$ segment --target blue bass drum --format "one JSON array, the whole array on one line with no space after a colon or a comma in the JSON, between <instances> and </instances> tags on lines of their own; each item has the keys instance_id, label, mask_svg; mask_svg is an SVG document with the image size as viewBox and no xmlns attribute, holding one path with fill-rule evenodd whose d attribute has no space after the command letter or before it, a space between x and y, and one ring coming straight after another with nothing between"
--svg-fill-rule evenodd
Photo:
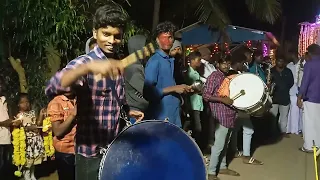
<instances>
[{"instance_id":1,"label":"blue bass drum","mask_svg":"<svg viewBox=\"0 0 320 180\"><path fill-rule=\"evenodd\" d=\"M99 175L99 180L206 180L206 169L202 154L195 142L182 130L178 127L168 122L153 120L148 120L137 123L123 130L111 144L103 156L100 166Z\"/></svg>"}]
</instances>

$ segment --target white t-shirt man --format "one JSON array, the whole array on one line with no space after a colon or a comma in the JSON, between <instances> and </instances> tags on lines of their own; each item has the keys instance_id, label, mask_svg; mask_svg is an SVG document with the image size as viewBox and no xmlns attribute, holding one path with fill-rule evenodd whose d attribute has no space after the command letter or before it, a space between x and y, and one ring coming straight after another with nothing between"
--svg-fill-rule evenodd
<instances>
[{"instance_id":1,"label":"white t-shirt man","mask_svg":"<svg viewBox=\"0 0 320 180\"><path fill-rule=\"evenodd\" d=\"M203 59L201 59L201 62L204 66L204 72L203 77L200 78L201 81L205 83L206 81L206 77L207 79L209 75L210 76L212 72L216 71L216 69L214 65Z\"/></svg>"},{"instance_id":2,"label":"white t-shirt man","mask_svg":"<svg viewBox=\"0 0 320 180\"><path fill-rule=\"evenodd\" d=\"M11 144L11 136L10 129L7 127L1 127L0 125L0 145ZM6 99L4 96L1 96L0 99L0 122L2 122L8 120L9 118L7 106Z\"/></svg>"},{"instance_id":3,"label":"white t-shirt man","mask_svg":"<svg viewBox=\"0 0 320 180\"><path fill-rule=\"evenodd\" d=\"M296 96L298 93L298 89L301 85L301 83L303 75L303 67L301 69L301 59L299 62L295 64L292 62L291 62L287 65L287 69L288 67L292 72L294 79L294 84L291 88L290 91L290 95L292 95ZM304 67L305 62L304 60L302 63L302 67L303 65Z\"/></svg>"}]
</instances>

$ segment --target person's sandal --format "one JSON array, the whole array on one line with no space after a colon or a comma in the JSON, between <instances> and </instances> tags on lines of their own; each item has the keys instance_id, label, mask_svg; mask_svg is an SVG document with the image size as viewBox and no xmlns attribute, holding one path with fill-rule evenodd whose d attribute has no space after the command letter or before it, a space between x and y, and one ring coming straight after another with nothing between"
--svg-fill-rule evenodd
<instances>
[{"instance_id":1,"label":"person's sandal","mask_svg":"<svg viewBox=\"0 0 320 180\"><path fill-rule=\"evenodd\" d=\"M299 150L305 153L313 153L313 150L308 150L303 147L299 148Z\"/></svg>"},{"instance_id":2,"label":"person's sandal","mask_svg":"<svg viewBox=\"0 0 320 180\"><path fill-rule=\"evenodd\" d=\"M263 165L263 162L260 161L255 159L252 157L245 157L243 158L243 162L244 164L257 165Z\"/></svg>"},{"instance_id":3,"label":"person's sandal","mask_svg":"<svg viewBox=\"0 0 320 180\"><path fill-rule=\"evenodd\" d=\"M235 154L234 158L239 158L243 156L243 152L239 151L238 150Z\"/></svg>"},{"instance_id":4,"label":"person's sandal","mask_svg":"<svg viewBox=\"0 0 320 180\"><path fill-rule=\"evenodd\" d=\"M219 178L215 175L213 175L209 174L208 176L208 180L220 180L220 178Z\"/></svg>"},{"instance_id":5,"label":"person's sandal","mask_svg":"<svg viewBox=\"0 0 320 180\"><path fill-rule=\"evenodd\" d=\"M219 174L221 174L233 176L239 176L241 175L237 172L233 170L229 169L221 169L219 172Z\"/></svg>"}]
</instances>

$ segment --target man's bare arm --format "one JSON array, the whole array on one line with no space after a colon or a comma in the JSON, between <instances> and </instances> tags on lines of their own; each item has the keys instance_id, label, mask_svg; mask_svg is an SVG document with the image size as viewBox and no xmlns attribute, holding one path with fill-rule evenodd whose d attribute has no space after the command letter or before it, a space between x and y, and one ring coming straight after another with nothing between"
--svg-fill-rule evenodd
<instances>
[{"instance_id":1,"label":"man's bare arm","mask_svg":"<svg viewBox=\"0 0 320 180\"><path fill-rule=\"evenodd\" d=\"M69 87L81 77L89 73L89 71L88 64L84 64L74 69L69 70L64 73L61 79L61 86L65 88L68 87Z\"/></svg>"}]
</instances>

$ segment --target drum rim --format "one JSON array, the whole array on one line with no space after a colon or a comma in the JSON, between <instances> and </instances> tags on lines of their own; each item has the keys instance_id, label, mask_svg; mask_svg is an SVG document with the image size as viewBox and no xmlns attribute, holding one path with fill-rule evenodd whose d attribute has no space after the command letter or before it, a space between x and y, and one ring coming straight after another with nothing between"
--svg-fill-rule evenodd
<instances>
[{"instance_id":1,"label":"drum rim","mask_svg":"<svg viewBox=\"0 0 320 180\"><path fill-rule=\"evenodd\" d=\"M243 72L245 73L238 74L230 80L230 85L232 81L237 77L241 75L247 74L257 76L263 84L264 86L264 92L266 92L265 89L266 91L266 86L264 82L261 78L261 77L253 73L247 72ZM250 109L257 105L261 100L262 99L264 98L262 96L259 101L253 105L246 108L240 108L236 106L233 105L234 107L240 110Z\"/></svg>"},{"instance_id":2,"label":"drum rim","mask_svg":"<svg viewBox=\"0 0 320 180\"><path fill-rule=\"evenodd\" d=\"M174 124L167 121L161 120L142 120L124 128L113 140L108 146L103 156L99 165L98 179L101 180L102 171L101 170L101 164L104 163L105 158L106 158L109 151L111 147L120 135L125 132L129 128L142 123L152 122L155 123L166 123L172 126L174 126L181 130L192 142L196 147L198 151L202 158L205 171L205 176L207 176L207 169L205 160L202 152L200 148L192 138L182 129L178 126Z\"/></svg>"}]
</instances>

